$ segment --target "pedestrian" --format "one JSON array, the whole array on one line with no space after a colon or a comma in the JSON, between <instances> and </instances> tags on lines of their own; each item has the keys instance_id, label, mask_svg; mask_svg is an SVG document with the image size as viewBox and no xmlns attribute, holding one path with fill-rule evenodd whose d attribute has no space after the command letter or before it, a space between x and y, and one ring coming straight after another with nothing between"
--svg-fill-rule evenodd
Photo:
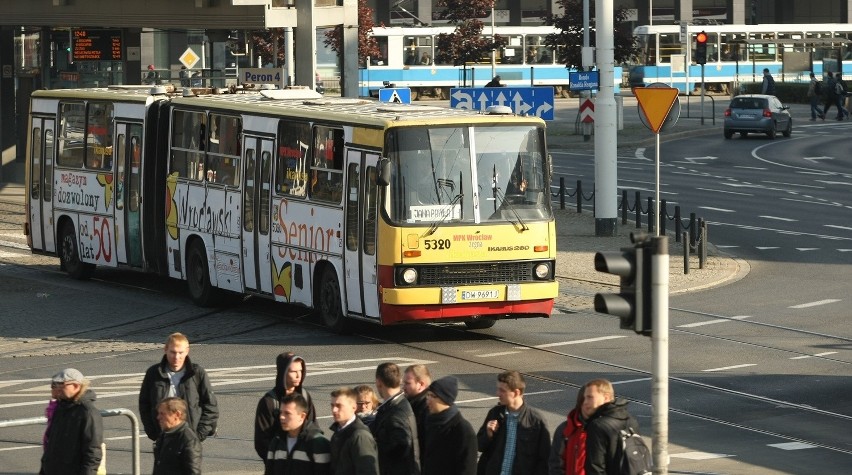
<instances>
[{"instance_id":1,"label":"pedestrian","mask_svg":"<svg viewBox=\"0 0 852 475\"><path fill-rule=\"evenodd\" d=\"M99 469L103 455L103 431L102 420L99 410L93 405L97 395L90 387L90 382L84 378L81 372L73 368L67 368L52 376L51 388L58 388L58 400L47 436L47 441L41 461L40 475L62 475L71 473L95 475Z\"/></svg>"},{"instance_id":2,"label":"pedestrian","mask_svg":"<svg viewBox=\"0 0 852 475\"><path fill-rule=\"evenodd\" d=\"M426 399L426 393L428 388L431 383L431 375L427 367L421 363L408 366L405 370L403 380L403 391L410 404L415 415L417 426L417 432L421 458L424 452L424 425L429 412Z\"/></svg>"},{"instance_id":3,"label":"pedestrian","mask_svg":"<svg viewBox=\"0 0 852 475\"><path fill-rule=\"evenodd\" d=\"M331 464L330 443L315 421L308 420L308 404L304 397L298 393L294 392L285 396L281 402L279 420L281 429L272 440L269 445L269 450L265 464L265 475L325 475L330 474Z\"/></svg>"},{"instance_id":4,"label":"pedestrian","mask_svg":"<svg viewBox=\"0 0 852 475\"><path fill-rule=\"evenodd\" d=\"M620 473L620 467L617 455L620 439L620 431L630 428L638 433L638 423L628 412L626 408L628 401L615 397L613 386L607 379L594 379L585 384L583 412L591 414L585 424L586 438L586 454L585 471L586 475L597 475L616 474Z\"/></svg>"},{"instance_id":5,"label":"pedestrian","mask_svg":"<svg viewBox=\"0 0 852 475\"><path fill-rule=\"evenodd\" d=\"M770 73L768 68L763 68L763 75L762 86L761 90L762 94L771 95L775 95L776 92L775 87L775 82L773 78Z\"/></svg>"},{"instance_id":6,"label":"pedestrian","mask_svg":"<svg viewBox=\"0 0 852 475\"><path fill-rule=\"evenodd\" d=\"M200 366L192 362L189 356L189 340L184 334L175 332L168 336L164 348L164 355L160 363L153 365L146 371L139 394L139 411L145 432L151 440L157 440L161 431L157 421L157 405L167 397L178 397L184 400L187 406L186 421L202 442L208 437L215 434L219 415L218 404L206 371Z\"/></svg>"},{"instance_id":7,"label":"pedestrian","mask_svg":"<svg viewBox=\"0 0 852 475\"><path fill-rule=\"evenodd\" d=\"M159 83L159 73L155 69L154 64L148 64L146 76L144 82L150 85L155 85Z\"/></svg>"},{"instance_id":8,"label":"pedestrian","mask_svg":"<svg viewBox=\"0 0 852 475\"><path fill-rule=\"evenodd\" d=\"M331 411L334 422L331 427L333 434L331 438L331 472L335 475L378 475L379 471L378 454L376 442L370 431L355 414L356 408L357 394L351 388L341 388L331 392Z\"/></svg>"},{"instance_id":9,"label":"pedestrian","mask_svg":"<svg viewBox=\"0 0 852 475\"><path fill-rule=\"evenodd\" d=\"M499 75L495 75L492 80L485 85L485 87L502 87L501 81L501 77Z\"/></svg>"},{"instance_id":10,"label":"pedestrian","mask_svg":"<svg viewBox=\"0 0 852 475\"><path fill-rule=\"evenodd\" d=\"M811 121L815 121L817 118L824 119L824 115L822 110L819 106L821 95L821 85L817 80L813 72L811 72L809 85L807 93L807 96L810 102Z\"/></svg>"},{"instance_id":11,"label":"pedestrian","mask_svg":"<svg viewBox=\"0 0 852 475\"><path fill-rule=\"evenodd\" d=\"M847 87L845 82L842 78L842 72L838 71L835 75L835 83L836 105L838 112L836 120L842 120L849 117L849 111L844 107L847 93Z\"/></svg>"},{"instance_id":12,"label":"pedestrian","mask_svg":"<svg viewBox=\"0 0 852 475\"><path fill-rule=\"evenodd\" d=\"M421 475L475 475L477 470L477 440L473 427L462 415L455 404L458 393L458 382L455 377L449 376L438 379L430 384L426 392L426 402L428 410L424 430L424 449L421 455Z\"/></svg>"},{"instance_id":13,"label":"pedestrian","mask_svg":"<svg viewBox=\"0 0 852 475\"><path fill-rule=\"evenodd\" d=\"M831 106L837 106L836 82L832 71L827 71L825 77L823 84L823 89L825 96L825 101L823 109L823 113L824 117L827 117Z\"/></svg>"},{"instance_id":14,"label":"pedestrian","mask_svg":"<svg viewBox=\"0 0 852 475\"><path fill-rule=\"evenodd\" d=\"M45 431L43 435L43 447L46 447L48 440L48 435L55 410L59 403L59 399L62 393L60 385L51 383L51 398L48 404L45 408L45 416L47 420Z\"/></svg>"},{"instance_id":15,"label":"pedestrian","mask_svg":"<svg viewBox=\"0 0 852 475\"><path fill-rule=\"evenodd\" d=\"M308 408L307 421L316 422L316 411L310 393L302 386L306 375L306 364L304 359L291 352L281 352L276 359L276 376L274 388L268 391L259 401L256 409L254 439L255 450L260 458L265 461L268 453L269 444L280 428L279 417L281 402L287 394L299 393L305 400Z\"/></svg>"},{"instance_id":16,"label":"pedestrian","mask_svg":"<svg viewBox=\"0 0 852 475\"><path fill-rule=\"evenodd\" d=\"M166 397L157 406L157 418L161 432L154 446L154 464L153 475L201 475L202 455L202 446L195 432L187 423L187 403L179 397Z\"/></svg>"},{"instance_id":17,"label":"pedestrian","mask_svg":"<svg viewBox=\"0 0 852 475\"><path fill-rule=\"evenodd\" d=\"M380 403L372 387L368 385L360 385L353 388L357 395L356 408L356 414L366 426L370 427L375 419L378 407Z\"/></svg>"},{"instance_id":18,"label":"pedestrian","mask_svg":"<svg viewBox=\"0 0 852 475\"><path fill-rule=\"evenodd\" d=\"M585 475L586 445L586 434L583 426L589 415L583 412L583 403L585 394L585 386L581 386L577 394L575 405L569 412L565 421L558 425L553 434L553 438L548 465L548 475Z\"/></svg>"},{"instance_id":19,"label":"pedestrian","mask_svg":"<svg viewBox=\"0 0 852 475\"><path fill-rule=\"evenodd\" d=\"M393 363L388 362L378 365L375 374L377 392L383 401L377 410L375 419L370 428L378 448L380 474L385 475L418 475L420 471L420 450L417 434L417 427L414 413L401 388L401 375L399 367Z\"/></svg>"},{"instance_id":20,"label":"pedestrian","mask_svg":"<svg viewBox=\"0 0 852 475\"><path fill-rule=\"evenodd\" d=\"M515 475L536 474L546 474L551 441L549 431L541 414L524 402L525 380L518 371L506 371L498 375L497 392L499 403L488 412L484 422L477 434L478 448L482 454L478 462L480 475L490 475L511 474Z\"/></svg>"}]
</instances>

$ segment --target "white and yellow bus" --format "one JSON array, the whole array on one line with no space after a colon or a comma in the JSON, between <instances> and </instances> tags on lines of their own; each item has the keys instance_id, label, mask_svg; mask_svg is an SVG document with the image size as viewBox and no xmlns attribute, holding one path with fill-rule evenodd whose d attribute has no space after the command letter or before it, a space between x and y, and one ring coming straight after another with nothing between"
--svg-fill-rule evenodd
<instances>
[{"instance_id":1,"label":"white and yellow bus","mask_svg":"<svg viewBox=\"0 0 852 475\"><path fill-rule=\"evenodd\" d=\"M352 318L382 324L446 321L464 322L471 328L487 328L500 318L549 317L558 288L555 278L555 229L549 189L551 166L546 150L544 122L536 118L341 98L323 98L308 90L273 90L241 94L166 94L156 89L117 88L37 91L32 95L27 170L28 192L26 232L33 252L59 256L62 268L75 278L88 278L96 266L131 267L187 281L191 298L199 305L214 305L225 291L262 296L315 309L325 325L340 331Z\"/></svg>"}]
</instances>

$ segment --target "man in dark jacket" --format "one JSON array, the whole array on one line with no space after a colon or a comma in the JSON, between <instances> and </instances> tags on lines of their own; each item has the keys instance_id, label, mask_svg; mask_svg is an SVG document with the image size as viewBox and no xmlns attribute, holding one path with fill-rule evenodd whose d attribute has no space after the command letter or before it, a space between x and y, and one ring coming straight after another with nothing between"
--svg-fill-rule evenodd
<instances>
[{"instance_id":1,"label":"man in dark jacket","mask_svg":"<svg viewBox=\"0 0 852 475\"><path fill-rule=\"evenodd\" d=\"M200 441L195 433L186 422L187 405L182 399L175 397L168 397L159 403L157 407L157 418L161 431L154 448L154 464L153 475L201 475L202 449Z\"/></svg>"},{"instance_id":2,"label":"man in dark jacket","mask_svg":"<svg viewBox=\"0 0 852 475\"><path fill-rule=\"evenodd\" d=\"M272 440L269 445L269 450L265 464L265 475L327 475L331 473L330 442L323 434L316 422L307 420L308 405L305 399L298 393L290 393L281 401L279 421L281 429Z\"/></svg>"},{"instance_id":3,"label":"man in dark jacket","mask_svg":"<svg viewBox=\"0 0 852 475\"><path fill-rule=\"evenodd\" d=\"M525 404L523 398L525 383L523 376L518 371L507 371L498 375L497 393L499 404L489 411L482 426L478 432L478 448L482 453L478 465L478 473L482 475L497 475L508 473L515 475L535 474L546 475L550 446L550 433L542 416L534 409Z\"/></svg>"},{"instance_id":4,"label":"man in dark jacket","mask_svg":"<svg viewBox=\"0 0 852 475\"><path fill-rule=\"evenodd\" d=\"M173 333L167 339L164 350L165 354L160 363L150 367L144 376L139 397L139 406L140 416L147 436L152 440L157 440L161 430L157 422L157 405L167 397L178 397L184 400L187 406L186 421L201 441L215 433L219 414L218 405L206 372L201 366L192 363L189 357L189 343L187 337L180 333Z\"/></svg>"},{"instance_id":5,"label":"man in dark jacket","mask_svg":"<svg viewBox=\"0 0 852 475\"><path fill-rule=\"evenodd\" d=\"M454 403L458 393L458 383L456 378L449 376L437 380L431 383L426 392L427 405L429 413L425 421L423 445L424 449L421 455L421 475L475 475L477 467L477 444L476 435L472 426L462 415Z\"/></svg>"},{"instance_id":6,"label":"man in dark jacket","mask_svg":"<svg viewBox=\"0 0 852 475\"><path fill-rule=\"evenodd\" d=\"M384 402L378 407L375 419L370 426L371 431L378 447L380 474L385 475L419 475L420 471L419 456L420 449L417 434L417 426L414 413L401 388L401 374L398 366L393 363L382 363L377 367L375 375L377 391Z\"/></svg>"},{"instance_id":7,"label":"man in dark jacket","mask_svg":"<svg viewBox=\"0 0 852 475\"><path fill-rule=\"evenodd\" d=\"M427 367L422 364L415 364L407 367L404 372L402 389L413 410L415 416L417 427L417 433L421 458L424 452L424 425L429 412L426 399L426 393L429 386L432 382L430 373Z\"/></svg>"},{"instance_id":8,"label":"man in dark jacket","mask_svg":"<svg viewBox=\"0 0 852 475\"><path fill-rule=\"evenodd\" d=\"M55 410L48 434L47 442L41 461L40 475L62 475L70 473L95 475L98 469L102 458L103 426L100 411L93 405L97 395L89 388L89 383L77 369L67 368L53 376L51 386L60 389L59 402Z\"/></svg>"},{"instance_id":9,"label":"man in dark jacket","mask_svg":"<svg viewBox=\"0 0 852 475\"><path fill-rule=\"evenodd\" d=\"M341 388L331 393L331 411L334 422L331 427L333 434L331 441L331 458L332 474L337 475L379 475L378 454L376 443L370 431L356 415L357 401L357 395L351 388Z\"/></svg>"},{"instance_id":10,"label":"man in dark jacket","mask_svg":"<svg viewBox=\"0 0 852 475\"><path fill-rule=\"evenodd\" d=\"M583 406L583 413L591 414L585 425L586 435L586 456L585 471L586 475L620 475L620 467L617 454L620 443L620 431L629 427L638 433L638 422L626 411L627 401L615 398L612 384L604 379L596 379L586 383Z\"/></svg>"},{"instance_id":11,"label":"man in dark jacket","mask_svg":"<svg viewBox=\"0 0 852 475\"><path fill-rule=\"evenodd\" d=\"M301 395L307 403L307 421L316 422L316 411L309 392L302 386L306 375L306 365L305 360L291 352L283 352L276 357L276 376L274 388L268 391L259 401L256 410L254 443L256 452L261 459L266 460L270 442L280 430L280 423L279 418L281 401L288 395L296 393Z\"/></svg>"}]
</instances>

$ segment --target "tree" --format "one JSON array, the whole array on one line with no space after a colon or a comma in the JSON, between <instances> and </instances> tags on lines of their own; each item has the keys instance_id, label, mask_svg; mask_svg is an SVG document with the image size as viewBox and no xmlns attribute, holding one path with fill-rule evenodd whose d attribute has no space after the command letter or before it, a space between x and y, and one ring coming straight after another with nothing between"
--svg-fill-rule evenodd
<instances>
[{"instance_id":1,"label":"tree","mask_svg":"<svg viewBox=\"0 0 852 475\"><path fill-rule=\"evenodd\" d=\"M284 33L282 28L270 28L270 29L254 31L251 34L251 39L254 49L254 56L260 56L263 65L270 64L274 64L273 55L277 54L278 64L283 65L285 60L284 43Z\"/></svg>"},{"instance_id":2,"label":"tree","mask_svg":"<svg viewBox=\"0 0 852 475\"><path fill-rule=\"evenodd\" d=\"M382 56L377 40L371 34L375 25L373 19L373 9L367 6L366 0L358 0L358 51L359 61L362 65L366 62L366 58L371 57L375 58ZM343 51L343 25L338 26L325 32L324 45L331 48L340 57Z\"/></svg>"},{"instance_id":3,"label":"tree","mask_svg":"<svg viewBox=\"0 0 852 475\"><path fill-rule=\"evenodd\" d=\"M503 46L504 40L498 36L491 38L482 35L484 24L480 19L488 16L494 5L494 0L438 0L437 6L446 8L442 18L447 20L451 24L456 25L455 32L447 34L439 34L436 38L436 62L443 63L451 63L456 66L463 65L469 62L477 62L493 50Z\"/></svg>"},{"instance_id":4,"label":"tree","mask_svg":"<svg viewBox=\"0 0 852 475\"><path fill-rule=\"evenodd\" d=\"M543 18L547 24L557 27L561 32L548 35L545 39L545 44L556 51L557 62L565 64L568 69L582 69L583 23L583 6L581 0L557 0L566 14L562 15L549 14ZM636 39L633 34L627 19L628 12L624 7L614 11L614 55L616 63L628 63L638 56L639 50ZM590 1L590 47L595 45L595 36L594 31L595 17L594 4Z\"/></svg>"}]
</instances>

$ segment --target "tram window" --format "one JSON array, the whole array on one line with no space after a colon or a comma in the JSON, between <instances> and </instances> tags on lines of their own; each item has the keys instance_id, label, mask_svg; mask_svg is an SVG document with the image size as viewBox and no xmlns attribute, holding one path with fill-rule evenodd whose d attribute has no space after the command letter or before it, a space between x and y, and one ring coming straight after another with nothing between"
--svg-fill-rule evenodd
<instances>
[{"instance_id":1,"label":"tram window","mask_svg":"<svg viewBox=\"0 0 852 475\"><path fill-rule=\"evenodd\" d=\"M501 63L508 64L521 64L524 59L524 53L522 41L523 37L519 35L510 35L505 38L506 42L501 51L501 56L499 60Z\"/></svg>"},{"instance_id":2,"label":"tram window","mask_svg":"<svg viewBox=\"0 0 852 475\"><path fill-rule=\"evenodd\" d=\"M347 176L347 181L348 191L346 205L346 242L347 250L353 251L358 249L358 230L359 218L358 214L359 194L360 185L359 178L359 164L352 163L348 165Z\"/></svg>"},{"instance_id":3,"label":"tram window","mask_svg":"<svg viewBox=\"0 0 852 475\"><path fill-rule=\"evenodd\" d=\"M553 64L553 56L551 48L545 45L545 35L526 35L525 39L526 53L525 60L527 64Z\"/></svg>"},{"instance_id":4,"label":"tram window","mask_svg":"<svg viewBox=\"0 0 852 475\"><path fill-rule=\"evenodd\" d=\"M43 163L44 171L43 178L43 201L50 202L52 198L52 187L53 165L54 139L54 132L50 127L44 130L44 146Z\"/></svg>"},{"instance_id":5,"label":"tram window","mask_svg":"<svg viewBox=\"0 0 852 475\"><path fill-rule=\"evenodd\" d=\"M378 206L377 202L378 192L378 187L376 182L377 176L377 171L376 167L368 167L366 170L366 182L362 192L364 198L362 199L363 207L364 224L363 245L364 253L368 255L375 255L376 249L376 236L377 212Z\"/></svg>"},{"instance_id":6,"label":"tram window","mask_svg":"<svg viewBox=\"0 0 852 475\"><path fill-rule=\"evenodd\" d=\"M388 38L384 36L380 37L373 37L376 41L378 48L380 52L378 56L369 58L371 65L376 66L383 66L387 65L388 51Z\"/></svg>"},{"instance_id":7,"label":"tram window","mask_svg":"<svg viewBox=\"0 0 852 475\"><path fill-rule=\"evenodd\" d=\"M285 121L279 122L278 134L279 138L275 182L275 192L279 194L302 197L306 196L307 192L308 174L306 170L308 154L311 141L311 130L308 124Z\"/></svg>"},{"instance_id":8,"label":"tram window","mask_svg":"<svg viewBox=\"0 0 852 475\"><path fill-rule=\"evenodd\" d=\"M639 52L639 64L649 66L656 65L656 36L649 34L641 34L637 36Z\"/></svg>"},{"instance_id":9,"label":"tram window","mask_svg":"<svg viewBox=\"0 0 852 475\"><path fill-rule=\"evenodd\" d=\"M660 43L659 51L660 63L671 63L671 56L684 54L683 48L679 38L679 34L665 34L661 33L659 36L659 45Z\"/></svg>"},{"instance_id":10,"label":"tram window","mask_svg":"<svg viewBox=\"0 0 852 475\"><path fill-rule=\"evenodd\" d=\"M311 169L311 184L310 197L315 200L339 203L342 197L343 165L344 160L343 149L343 130L320 126L315 126L314 130L313 153Z\"/></svg>"},{"instance_id":11,"label":"tram window","mask_svg":"<svg viewBox=\"0 0 852 475\"><path fill-rule=\"evenodd\" d=\"M230 186L235 186L239 183L241 118L216 114L210 114L210 132L208 142L208 150L206 180Z\"/></svg>"},{"instance_id":12,"label":"tram window","mask_svg":"<svg viewBox=\"0 0 852 475\"><path fill-rule=\"evenodd\" d=\"M31 153L32 151L31 164L31 180L32 184L31 191L31 197L34 201L40 199L40 191L42 159L42 133L41 128L36 127L32 129Z\"/></svg>"},{"instance_id":13,"label":"tram window","mask_svg":"<svg viewBox=\"0 0 852 475\"><path fill-rule=\"evenodd\" d=\"M86 134L86 168L101 170L108 170L112 168L113 139L113 106L109 103L89 103L88 108Z\"/></svg>"},{"instance_id":14,"label":"tram window","mask_svg":"<svg viewBox=\"0 0 852 475\"><path fill-rule=\"evenodd\" d=\"M403 49L404 59L404 64L409 66L416 65L428 65L432 64L432 36L406 36L404 42L405 46Z\"/></svg>"},{"instance_id":15,"label":"tram window","mask_svg":"<svg viewBox=\"0 0 852 475\"><path fill-rule=\"evenodd\" d=\"M207 118L205 113L178 110L174 112L171 142L171 154L170 173L177 172L179 177L195 180L204 180L207 175L204 160L205 143L207 136Z\"/></svg>"},{"instance_id":16,"label":"tram window","mask_svg":"<svg viewBox=\"0 0 852 475\"><path fill-rule=\"evenodd\" d=\"M741 61L739 62L749 61L748 46L742 42L747 37L741 33L720 33L720 42L722 46L722 60L725 61Z\"/></svg>"},{"instance_id":17,"label":"tram window","mask_svg":"<svg viewBox=\"0 0 852 475\"><path fill-rule=\"evenodd\" d=\"M60 111L59 154L57 160L59 166L75 168L82 168L84 157L85 104L81 103L63 103L60 107Z\"/></svg>"}]
</instances>

